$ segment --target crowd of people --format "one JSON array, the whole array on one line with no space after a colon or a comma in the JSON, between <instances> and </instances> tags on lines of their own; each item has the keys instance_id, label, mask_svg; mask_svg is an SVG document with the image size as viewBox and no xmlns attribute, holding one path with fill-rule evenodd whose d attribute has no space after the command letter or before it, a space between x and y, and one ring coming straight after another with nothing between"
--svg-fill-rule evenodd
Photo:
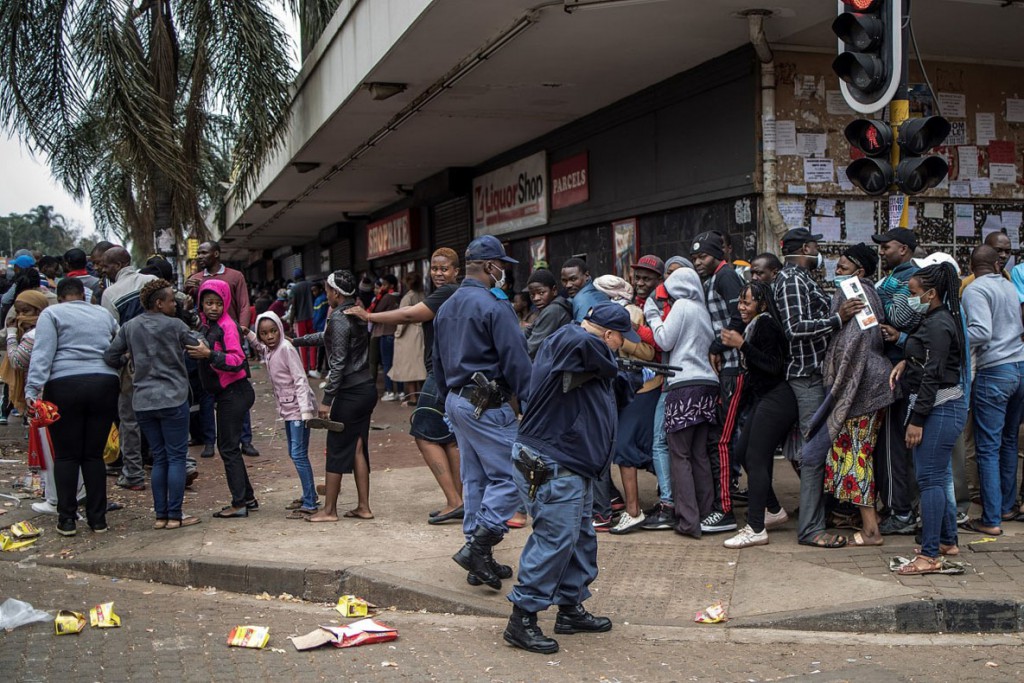
<instances>
[{"instance_id":1,"label":"crowd of people","mask_svg":"<svg viewBox=\"0 0 1024 683\"><path fill-rule=\"evenodd\" d=\"M178 288L171 263L157 256L136 270L126 249L102 242L89 254L76 248L57 258L18 252L2 303L7 329L1 418L60 413L50 427L55 456L37 511L57 514L59 534L75 535L81 499L90 529L107 531L106 476L132 491L152 487L156 529L172 529L201 523L183 510L184 489L199 475L188 445L222 458L231 500L216 518L243 518L259 507L242 457L260 455L252 443L250 357L264 362L302 491L288 506L289 517L315 523L347 517L371 520L369 426L378 399L413 406L410 431L445 500L425 518L430 525L461 521L467 542L454 557L471 584L498 588L513 572L491 554L509 528L533 519L533 534L524 550L506 640L531 651L553 652L558 646L536 626L536 611L559 604L558 634L607 630L612 624L581 607L596 573L596 534L667 530L696 539L720 533L729 549L761 545L790 517L772 487L779 452L799 476L798 543L821 548L881 545L888 534L918 534L919 548L900 574L940 572L943 556L958 554L958 529L999 535L1005 522L1024 518L1018 494L1018 431L1024 412L1024 265L1006 271L1013 250L1006 234L994 231L971 254L969 275L947 253L922 254L913 231L897 228L841 250L832 280L826 283L818 235L796 228L781 238L781 255L762 253L748 263L732 260L729 238L713 231L696 236L682 256L645 255L633 262L628 278L592 272L584 259L571 258L556 272L536 267L521 291L509 285L509 258L495 237L477 238L463 256L442 247L430 259L429 294L419 274L373 276L341 270L315 281L296 268L290 282L250 289L241 273L222 264L217 242L201 244L193 271ZM326 481L318 488L308 454L310 429L327 429ZM340 513L337 500L345 474L354 475L357 507ZM121 457L105 467L102 456L113 423L117 425ZM656 478L656 500L640 499L643 471ZM979 519L967 515L973 497L982 506ZM742 527L735 510L747 506Z\"/></svg>"}]
</instances>

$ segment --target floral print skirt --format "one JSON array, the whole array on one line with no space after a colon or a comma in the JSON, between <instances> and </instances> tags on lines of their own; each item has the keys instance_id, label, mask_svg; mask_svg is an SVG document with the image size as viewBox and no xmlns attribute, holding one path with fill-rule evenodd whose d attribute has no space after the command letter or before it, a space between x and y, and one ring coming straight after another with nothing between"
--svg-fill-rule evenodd
<instances>
[{"instance_id":1,"label":"floral print skirt","mask_svg":"<svg viewBox=\"0 0 1024 683\"><path fill-rule=\"evenodd\" d=\"M877 441L880 423L879 413L851 418L845 421L842 428L826 458L825 464L824 489L826 493L831 493L836 499L860 506L875 506L876 490L874 475L873 454Z\"/></svg>"}]
</instances>

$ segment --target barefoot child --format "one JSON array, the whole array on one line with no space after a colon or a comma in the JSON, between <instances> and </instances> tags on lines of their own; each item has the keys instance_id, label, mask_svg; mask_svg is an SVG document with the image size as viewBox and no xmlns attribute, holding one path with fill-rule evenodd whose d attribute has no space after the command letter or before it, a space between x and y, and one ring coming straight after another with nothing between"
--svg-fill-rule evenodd
<instances>
[{"instance_id":1,"label":"barefoot child","mask_svg":"<svg viewBox=\"0 0 1024 683\"><path fill-rule=\"evenodd\" d=\"M289 454L294 464L301 483L302 497L293 501L287 507L291 512L288 519L302 519L317 512L318 504L312 468L308 456L309 429L305 421L316 417L316 397L307 380L301 357L293 345L284 337L283 324L276 313L269 311L259 315L256 320L255 331L245 330L248 340L264 360L273 389L279 413L284 421Z\"/></svg>"}]
</instances>

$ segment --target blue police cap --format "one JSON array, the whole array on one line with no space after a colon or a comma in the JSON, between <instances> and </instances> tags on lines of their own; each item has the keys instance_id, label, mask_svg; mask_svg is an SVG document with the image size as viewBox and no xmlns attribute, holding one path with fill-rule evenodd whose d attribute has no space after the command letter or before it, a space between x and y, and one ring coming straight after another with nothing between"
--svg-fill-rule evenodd
<instances>
[{"instance_id":1,"label":"blue police cap","mask_svg":"<svg viewBox=\"0 0 1024 683\"><path fill-rule=\"evenodd\" d=\"M590 309L585 319L594 324L603 328L620 332L625 339L638 344L642 340L633 328L629 314L624 307L612 302L601 302Z\"/></svg>"},{"instance_id":2,"label":"blue police cap","mask_svg":"<svg viewBox=\"0 0 1024 683\"><path fill-rule=\"evenodd\" d=\"M491 235L484 235L472 241L467 248L466 253L466 261L482 261L495 260L517 265L518 261L507 256L504 248L501 242L495 237Z\"/></svg>"}]
</instances>

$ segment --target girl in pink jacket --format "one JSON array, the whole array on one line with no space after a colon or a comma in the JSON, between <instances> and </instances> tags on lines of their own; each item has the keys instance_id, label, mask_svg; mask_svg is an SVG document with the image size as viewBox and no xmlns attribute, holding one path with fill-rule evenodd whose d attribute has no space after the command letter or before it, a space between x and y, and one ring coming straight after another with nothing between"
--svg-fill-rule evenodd
<instances>
[{"instance_id":1,"label":"girl in pink jacket","mask_svg":"<svg viewBox=\"0 0 1024 683\"><path fill-rule=\"evenodd\" d=\"M310 386L298 350L285 338L282 320L275 312L268 311L258 316L253 330L247 332L247 339L264 360L274 392L279 414L284 421L289 453L301 482L302 497L293 501L287 507L291 512L289 519L301 519L318 511L318 504L312 468L308 456L308 446L310 431L305 421L315 418L317 409L316 397Z\"/></svg>"}]
</instances>

